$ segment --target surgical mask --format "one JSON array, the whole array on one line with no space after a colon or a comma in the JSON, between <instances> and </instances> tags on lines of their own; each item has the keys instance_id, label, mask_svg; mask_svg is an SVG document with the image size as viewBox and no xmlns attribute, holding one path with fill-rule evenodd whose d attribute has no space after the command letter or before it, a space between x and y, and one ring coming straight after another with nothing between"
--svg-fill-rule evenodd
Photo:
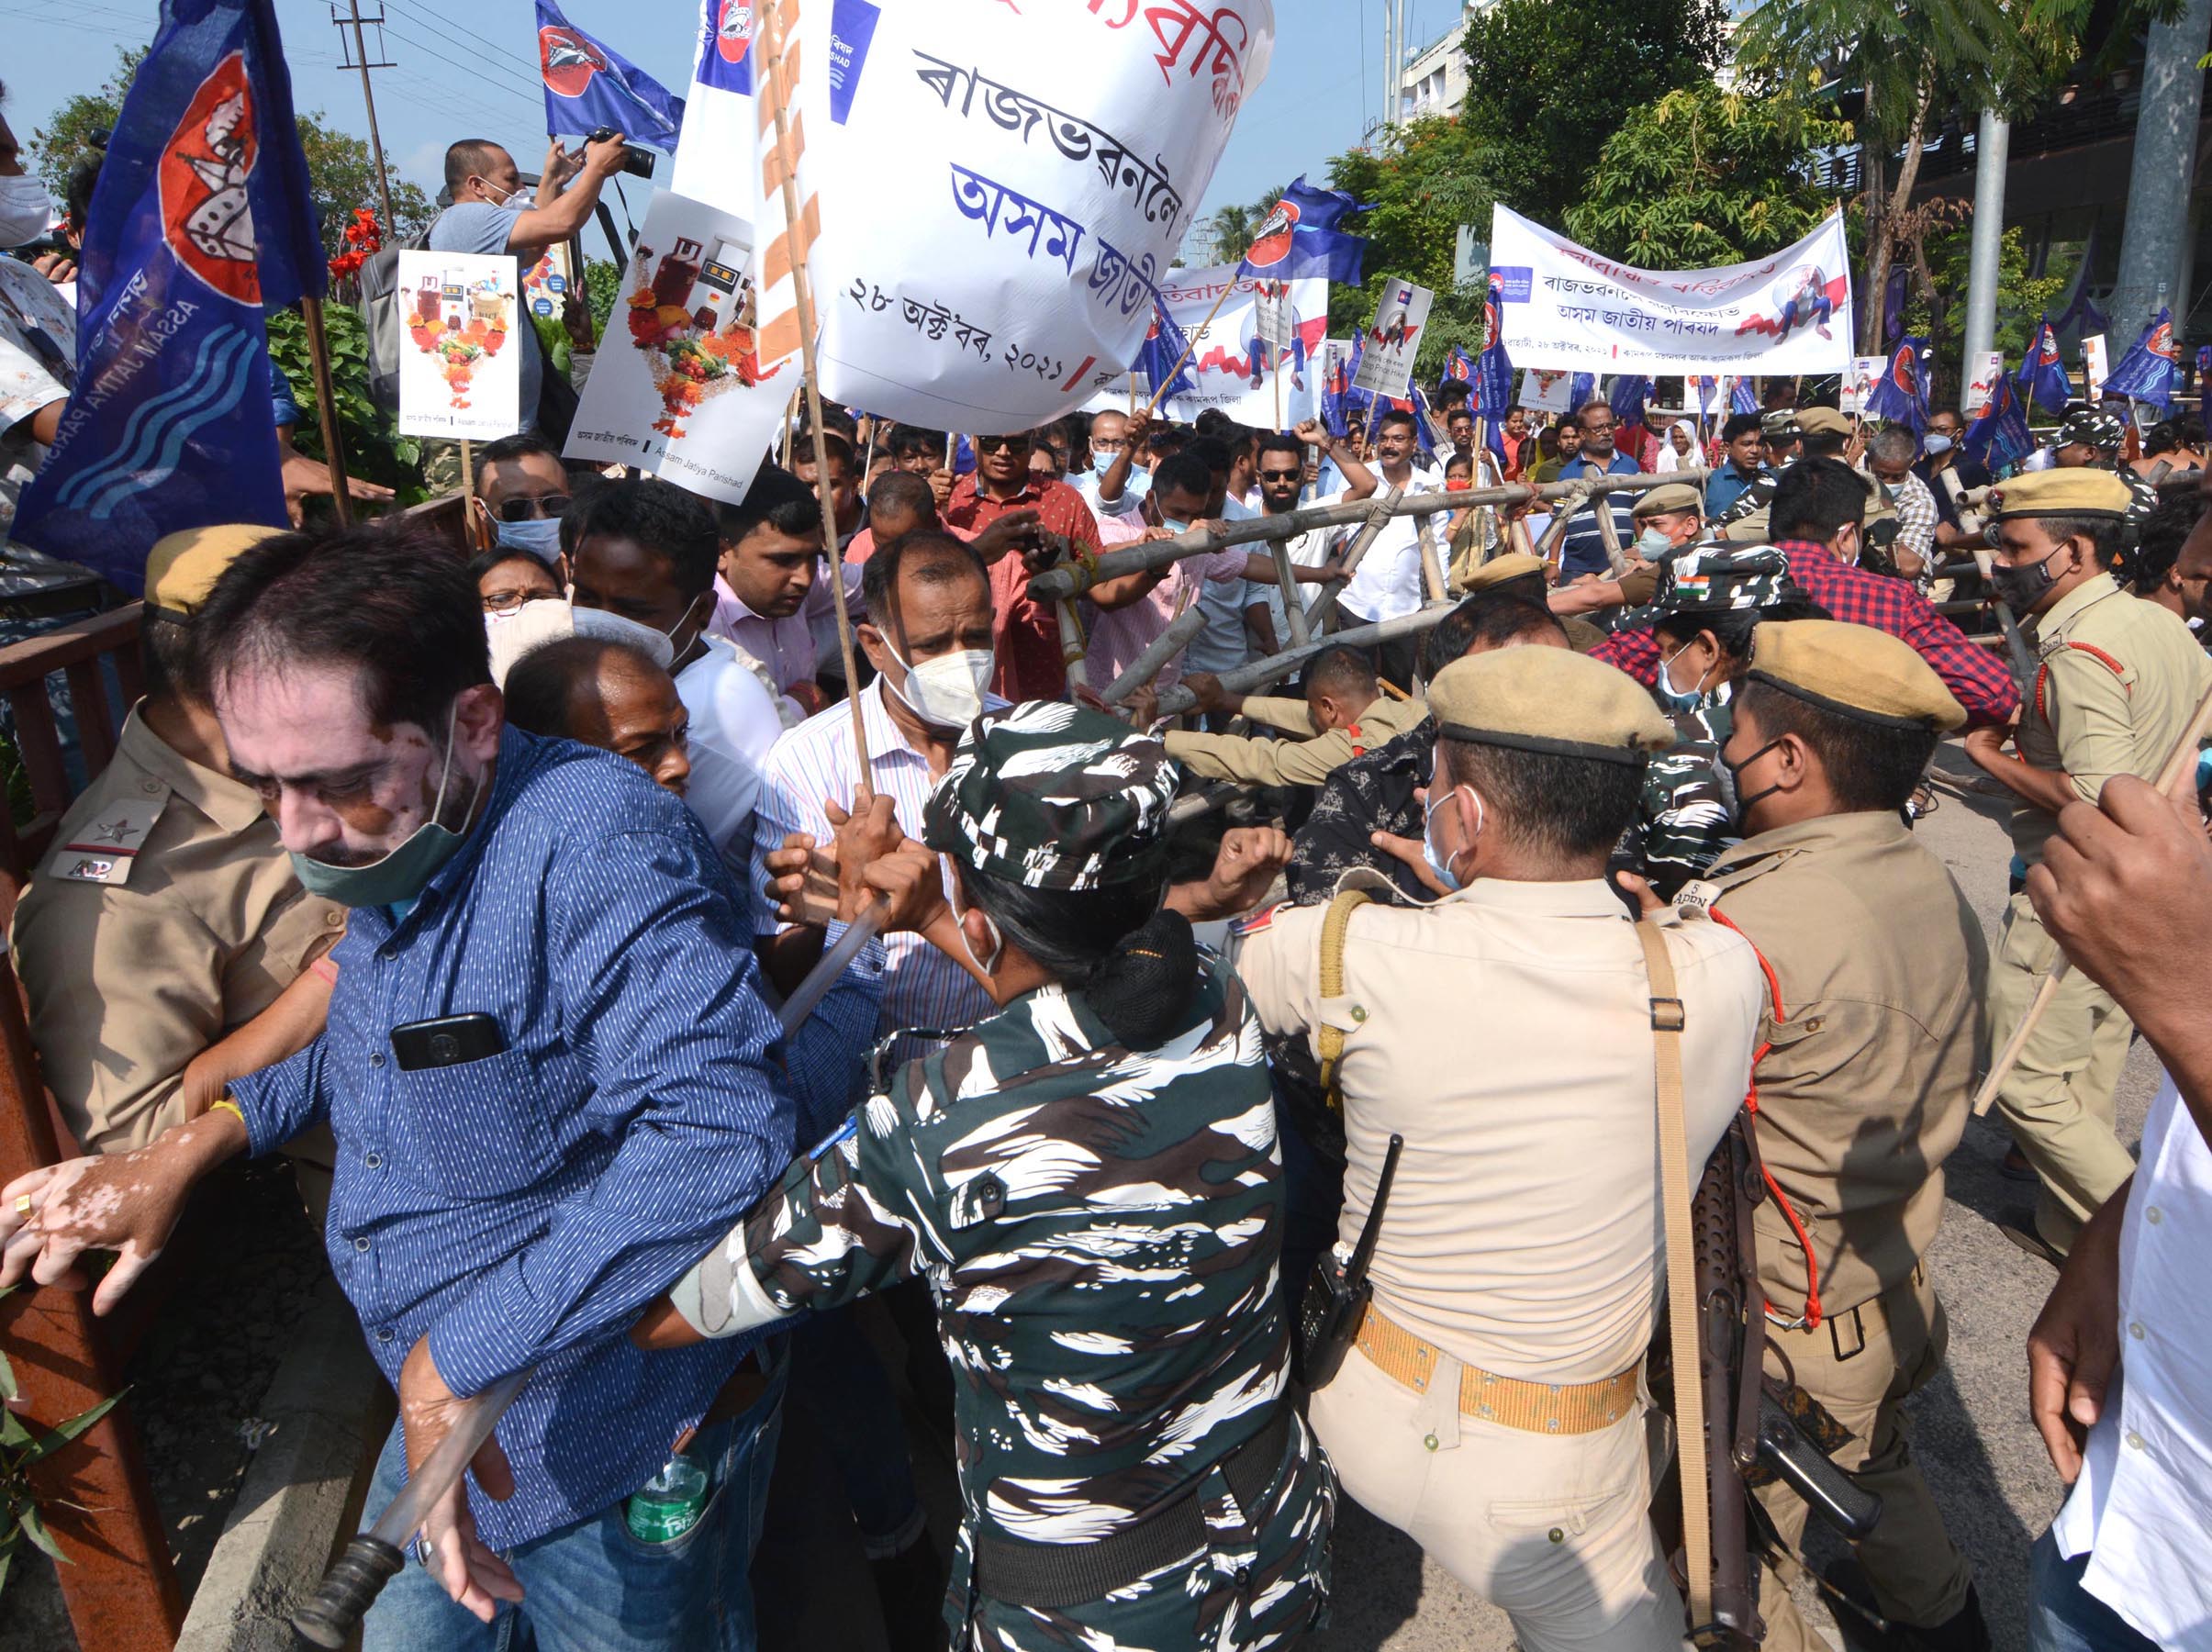
<instances>
[{"instance_id":1,"label":"surgical mask","mask_svg":"<svg viewBox=\"0 0 2212 1652\"><path fill-rule=\"evenodd\" d=\"M1730 764L1723 753L1715 753L1716 773L1721 781L1721 790L1731 819L1740 830L1744 828L1748 809L1782 789L1779 782L1744 799L1740 794L1740 774L1781 743L1779 737L1762 746L1741 762Z\"/></svg>"},{"instance_id":2,"label":"surgical mask","mask_svg":"<svg viewBox=\"0 0 2212 1652\"><path fill-rule=\"evenodd\" d=\"M45 187L36 176L28 174L0 178L0 248L16 248L36 240L45 233L53 218L52 200Z\"/></svg>"},{"instance_id":3,"label":"surgical mask","mask_svg":"<svg viewBox=\"0 0 2212 1652\"><path fill-rule=\"evenodd\" d=\"M1188 521L1170 518L1162 513L1160 526L1169 533L1178 536L1189 531L1190 525Z\"/></svg>"},{"instance_id":4,"label":"surgical mask","mask_svg":"<svg viewBox=\"0 0 2212 1652\"><path fill-rule=\"evenodd\" d=\"M1669 667L1693 645L1697 639L1693 638L1663 661L1655 684L1657 693L1662 704L1670 713L1681 714L1694 710L1704 699L1704 676L1702 673L1697 685L1687 691L1674 688Z\"/></svg>"},{"instance_id":5,"label":"surgical mask","mask_svg":"<svg viewBox=\"0 0 2212 1652\"><path fill-rule=\"evenodd\" d=\"M516 521L498 521L496 530L496 545L523 551L551 568L560 555L560 519L541 518Z\"/></svg>"},{"instance_id":6,"label":"surgical mask","mask_svg":"<svg viewBox=\"0 0 2212 1652\"><path fill-rule=\"evenodd\" d=\"M575 605L572 595L568 604L572 616L573 634L628 644L645 653L665 669L674 670L673 663L678 652L673 638L687 620L697 601L666 632L607 610Z\"/></svg>"},{"instance_id":7,"label":"surgical mask","mask_svg":"<svg viewBox=\"0 0 2212 1652\"><path fill-rule=\"evenodd\" d=\"M1923 440L1924 452L1930 456L1938 455L1950 450L1953 445L1953 439L1948 434L1929 433Z\"/></svg>"},{"instance_id":8,"label":"surgical mask","mask_svg":"<svg viewBox=\"0 0 2212 1652\"><path fill-rule=\"evenodd\" d=\"M446 747L438 789L429 818L406 841L377 861L357 865L335 865L293 851L288 857L302 886L310 893L352 908L391 906L414 901L439 869L460 848L464 837L438 822L450 780L457 704L450 714Z\"/></svg>"},{"instance_id":9,"label":"surgical mask","mask_svg":"<svg viewBox=\"0 0 2212 1652\"><path fill-rule=\"evenodd\" d=\"M1657 561L1668 554L1673 547L1673 541L1664 530L1653 527L1643 530L1635 543L1634 549L1645 561Z\"/></svg>"},{"instance_id":10,"label":"surgical mask","mask_svg":"<svg viewBox=\"0 0 2212 1652\"><path fill-rule=\"evenodd\" d=\"M1990 570L1990 579L1995 593L2017 617L2024 617L2031 612L2057 580L2050 566L2061 551L2055 551L2039 562L2024 567L1994 562Z\"/></svg>"},{"instance_id":11,"label":"surgical mask","mask_svg":"<svg viewBox=\"0 0 2212 1652\"><path fill-rule=\"evenodd\" d=\"M983 711L983 695L995 668L995 653L989 650L961 650L910 664L886 638L884 646L907 673L904 684L890 690L930 727L951 730L966 729Z\"/></svg>"},{"instance_id":12,"label":"surgical mask","mask_svg":"<svg viewBox=\"0 0 2212 1652\"><path fill-rule=\"evenodd\" d=\"M504 207L517 206L522 209L531 209L534 204L534 191L527 193L521 190L510 192L503 191L489 180L481 177L477 180L486 188L500 195L501 199L492 204Z\"/></svg>"},{"instance_id":13,"label":"surgical mask","mask_svg":"<svg viewBox=\"0 0 2212 1652\"><path fill-rule=\"evenodd\" d=\"M1435 814L1443 802L1450 800L1448 793L1447 798L1428 805L1424 812L1424 854L1426 865L1449 891L1458 892L1465 886L1452 870L1447 861L1440 856L1434 843L1431 827ZM1482 829L1485 810L1480 794L1474 794L1476 800L1477 814L1473 835L1479 837Z\"/></svg>"}]
</instances>

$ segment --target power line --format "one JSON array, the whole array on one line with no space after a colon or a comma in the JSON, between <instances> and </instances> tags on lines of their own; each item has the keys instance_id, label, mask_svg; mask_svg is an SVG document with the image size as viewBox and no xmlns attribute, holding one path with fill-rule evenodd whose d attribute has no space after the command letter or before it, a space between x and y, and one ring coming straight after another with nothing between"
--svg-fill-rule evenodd
<instances>
[{"instance_id":1,"label":"power line","mask_svg":"<svg viewBox=\"0 0 2212 1652\"><path fill-rule=\"evenodd\" d=\"M506 76L530 94L542 96L543 84L541 74L527 74L512 66L512 59L520 55L510 47L502 47L458 23L452 26L496 55L488 60L480 60L475 66ZM389 0L412 18L464 51L474 53L476 49L449 30L441 19L401 0ZM419 41L412 41L424 50L437 50Z\"/></svg>"}]
</instances>

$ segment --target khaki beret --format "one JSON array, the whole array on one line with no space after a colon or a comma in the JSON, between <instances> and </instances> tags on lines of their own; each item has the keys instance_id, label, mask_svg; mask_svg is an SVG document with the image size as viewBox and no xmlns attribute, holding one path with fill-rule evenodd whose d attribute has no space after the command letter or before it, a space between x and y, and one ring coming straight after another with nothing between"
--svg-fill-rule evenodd
<instances>
[{"instance_id":1,"label":"khaki beret","mask_svg":"<svg viewBox=\"0 0 2212 1652\"><path fill-rule=\"evenodd\" d=\"M285 530L256 524L224 524L181 530L160 538L149 553L145 570L144 598L149 606L179 617L189 617L202 605L221 575L241 553Z\"/></svg>"},{"instance_id":2,"label":"khaki beret","mask_svg":"<svg viewBox=\"0 0 2212 1652\"><path fill-rule=\"evenodd\" d=\"M1797 414L1798 428L1804 435L1849 435L1853 428L1849 419L1838 409L1824 407L1803 408Z\"/></svg>"},{"instance_id":3,"label":"khaki beret","mask_svg":"<svg viewBox=\"0 0 2212 1652\"><path fill-rule=\"evenodd\" d=\"M2133 497L2125 483L2115 472L2084 466L2029 472L2010 479L1992 490L1988 497L1993 515L1999 520L2027 517L2052 516L2125 517Z\"/></svg>"},{"instance_id":4,"label":"khaki beret","mask_svg":"<svg viewBox=\"0 0 2212 1652\"><path fill-rule=\"evenodd\" d=\"M1525 553L1505 553L1471 569L1460 580L1461 589L1469 594L1517 579L1530 576L1547 577L1547 564L1543 559Z\"/></svg>"},{"instance_id":5,"label":"khaki beret","mask_svg":"<svg viewBox=\"0 0 2212 1652\"><path fill-rule=\"evenodd\" d=\"M1675 743L1675 729L1659 711L1649 693L1621 671L1584 655L1556 648L1523 647L1490 651L1452 662L1429 685L1426 703L1443 738L1634 765Z\"/></svg>"},{"instance_id":6,"label":"khaki beret","mask_svg":"<svg viewBox=\"0 0 2212 1652\"><path fill-rule=\"evenodd\" d=\"M1808 620L1760 624L1755 631L1748 677L1830 711L1885 727L1949 732L1964 724L1967 713L1927 661L1906 642L1873 627L1831 620Z\"/></svg>"},{"instance_id":7,"label":"khaki beret","mask_svg":"<svg viewBox=\"0 0 2212 1652\"><path fill-rule=\"evenodd\" d=\"M1632 508L1632 519L1638 519L1654 515L1689 511L1703 515L1703 497L1696 488L1687 484L1677 483L1662 485L1646 491L1637 500Z\"/></svg>"}]
</instances>

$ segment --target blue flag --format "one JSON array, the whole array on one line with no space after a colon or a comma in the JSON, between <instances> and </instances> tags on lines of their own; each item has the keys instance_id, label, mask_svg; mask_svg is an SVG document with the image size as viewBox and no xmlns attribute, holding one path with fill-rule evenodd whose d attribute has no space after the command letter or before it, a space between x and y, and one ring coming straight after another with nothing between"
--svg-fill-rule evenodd
<instances>
[{"instance_id":1,"label":"blue flag","mask_svg":"<svg viewBox=\"0 0 2212 1652\"><path fill-rule=\"evenodd\" d=\"M674 152L683 116L685 103L618 53L569 23L553 0L536 0L537 39L549 134L586 134L605 126L621 133L631 141Z\"/></svg>"},{"instance_id":2,"label":"blue flag","mask_svg":"<svg viewBox=\"0 0 2212 1652\"><path fill-rule=\"evenodd\" d=\"M1360 285L1367 240L1336 229L1345 215L1363 209L1360 203L1346 192L1310 187L1302 176L1292 183L1262 223L1239 264L1239 276L1261 275L1282 280L1322 278L1352 285Z\"/></svg>"},{"instance_id":3,"label":"blue flag","mask_svg":"<svg viewBox=\"0 0 2212 1652\"><path fill-rule=\"evenodd\" d=\"M1156 290L1153 292L1154 314L1150 329L1131 367L1145 375L1155 401L1163 403L1175 395L1195 391L1195 385L1189 361L1191 354L1188 337L1171 317Z\"/></svg>"},{"instance_id":4,"label":"blue flag","mask_svg":"<svg viewBox=\"0 0 2212 1652\"><path fill-rule=\"evenodd\" d=\"M1907 426L1917 435L1924 428L1927 416L1927 374L1922 362L1928 344L1925 339L1906 336L1892 353L1887 370L1871 386L1864 409L1868 416Z\"/></svg>"},{"instance_id":5,"label":"blue flag","mask_svg":"<svg viewBox=\"0 0 2212 1652\"><path fill-rule=\"evenodd\" d=\"M1570 380L1570 409L1579 413L1580 409L1594 398L1597 380L1595 374L1575 373Z\"/></svg>"},{"instance_id":6,"label":"blue flag","mask_svg":"<svg viewBox=\"0 0 2212 1652\"><path fill-rule=\"evenodd\" d=\"M287 524L272 408L263 311L326 292L329 278L272 0L165 0L159 29L126 97L89 209L80 267L76 373L72 395L46 463L21 497L13 533L26 543L87 566L130 594L142 589L145 557L157 539L178 530L225 523Z\"/></svg>"},{"instance_id":7,"label":"blue flag","mask_svg":"<svg viewBox=\"0 0 2212 1652\"><path fill-rule=\"evenodd\" d=\"M1758 398L1750 375L1742 375L1735 379L1731 400L1731 412L1737 415L1756 414L1760 411Z\"/></svg>"},{"instance_id":8,"label":"blue flag","mask_svg":"<svg viewBox=\"0 0 2212 1652\"><path fill-rule=\"evenodd\" d=\"M1502 341L1502 307L1504 301L1502 275L1493 270L1489 276L1485 310L1485 343L1478 359L1472 404L1479 416L1490 421L1490 441L1495 447L1502 424L1514 405L1514 368Z\"/></svg>"},{"instance_id":9,"label":"blue flag","mask_svg":"<svg viewBox=\"0 0 2212 1652\"><path fill-rule=\"evenodd\" d=\"M2071 390L2061 352L2056 329L2047 315L2040 319L2015 383L2022 404L2031 401L2054 414L2062 414L2071 398Z\"/></svg>"},{"instance_id":10,"label":"blue flag","mask_svg":"<svg viewBox=\"0 0 2212 1652\"><path fill-rule=\"evenodd\" d=\"M2034 451L2035 443L2013 381L2000 375L1986 408L1969 427L1961 438L1962 451L1993 472L2022 460Z\"/></svg>"},{"instance_id":11,"label":"blue flag","mask_svg":"<svg viewBox=\"0 0 2212 1652\"><path fill-rule=\"evenodd\" d=\"M1654 387L1653 380L1648 375L1619 375L1614 380L1610 403L1617 425L1625 428L1639 425L1643 422L1645 407Z\"/></svg>"},{"instance_id":12,"label":"blue flag","mask_svg":"<svg viewBox=\"0 0 2212 1652\"><path fill-rule=\"evenodd\" d=\"M1462 347L1456 344L1451 346L1440 379L1440 388L1456 383L1473 385L1475 366L1474 361Z\"/></svg>"},{"instance_id":13,"label":"blue flag","mask_svg":"<svg viewBox=\"0 0 2212 1652\"><path fill-rule=\"evenodd\" d=\"M2170 411L2177 374L2179 349L2173 339L2170 309L2162 306L2143 329L2133 346L2113 369L2105 383L2104 394L2154 404L2163 412Z\"/></svg>"}]
</instances>

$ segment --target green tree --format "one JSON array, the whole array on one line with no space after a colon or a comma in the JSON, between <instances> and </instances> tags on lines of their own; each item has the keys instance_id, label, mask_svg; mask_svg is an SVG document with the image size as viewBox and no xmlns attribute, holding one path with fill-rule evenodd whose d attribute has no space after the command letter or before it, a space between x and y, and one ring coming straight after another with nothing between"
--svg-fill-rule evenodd
<instances>
[{"instance_id":1,"label":"green tree","mask_svg":"<svg viewBox=\"0 0 2212 1652\"><path fill-rule=\"evenodd\" d=\"M1348 191L1369 208L1350 227L1370 240L1364 262L1365 287L1331 285L1330 333L1345 337L1367 324L1375 307L1375 290L1383 277L1401 277L1431 289L1436 296L1416 355L1416 375L1433 379L1453 343L1473 351L1481 347L1482 284L1458 288L1454 283L1458 228L1463 224L1487 225L1493 195L1480 147L1463 119L1427 117L1401 126L1378 151L1356 150L1332 159L1327 173L1331 186Z\"/></svg>"},{"instance_id":2,"label":"green tree","mask_svg":"<svg viewBox=\"0 0 2212 1652\"><path fill-rule=\"evenodd\" d=\"M296 115L296 128L307 165L325 251L334 255L343 249L343 232L356 208L366 207L382 216L374 167L367 141L332 125L320 111ZM32 133L39 174L57 201L64 197L69 172L80 158L97 152L106 137L118 123L122 103L147 49L117 49L116 70L95 92L74 95L58 109L49 124ZM394 178L392 185L393 208L401 240L417 233L434 215L434 206L417 185ZM383 226L387 245L392 243L394 226Z\"/></svg>"},{"instance_id":3,"label":"green tree","mask_svg":"<svg viewBox=\"0 0 2212 1652\"><path fill-rule=\"evenodd\" d=\"M1242 205L1226 205L1216 209L1206 221L1208 232L1213 241L1216 259L1225 262L1238 260L1250 246L1255 221L1249 207Z\"/></svg>"},{"instance_id":4,"label":"green tree","mask_svg":"<svg viewBox=\"0 0 2212 1652\"><path fill-rule=\"evenodd\" d=\"M1465 116L1475 146L1482 152L1499 200L1535 220L1556 228L1583 195L1584 181L1626 111L1653 102L1670 91L1705 84L1722 60L1725 14L1719 0L1609 0L1603 5L1560 4L1554 0L1497 0L1469 28L1469 85Z\"/></svg>"},{"instance_id":5,"label":"green tree","mask_svg":"<svg viewBox=\"0 0 2212 1652\"><path fill-rule=\"evenodd\" d=\"M1833 208L1834 201L1810 180L1815 151L1847 143L1850 130L1827 109L1792 95L1748 96L1710 85L1675 92L1628 112L1588 175L1587 194L1565 214L1565 231L1599 252L1647 269L1698 269L1750 260L1787 246L1811 231Z\"/></svg>"}]
</instances>

